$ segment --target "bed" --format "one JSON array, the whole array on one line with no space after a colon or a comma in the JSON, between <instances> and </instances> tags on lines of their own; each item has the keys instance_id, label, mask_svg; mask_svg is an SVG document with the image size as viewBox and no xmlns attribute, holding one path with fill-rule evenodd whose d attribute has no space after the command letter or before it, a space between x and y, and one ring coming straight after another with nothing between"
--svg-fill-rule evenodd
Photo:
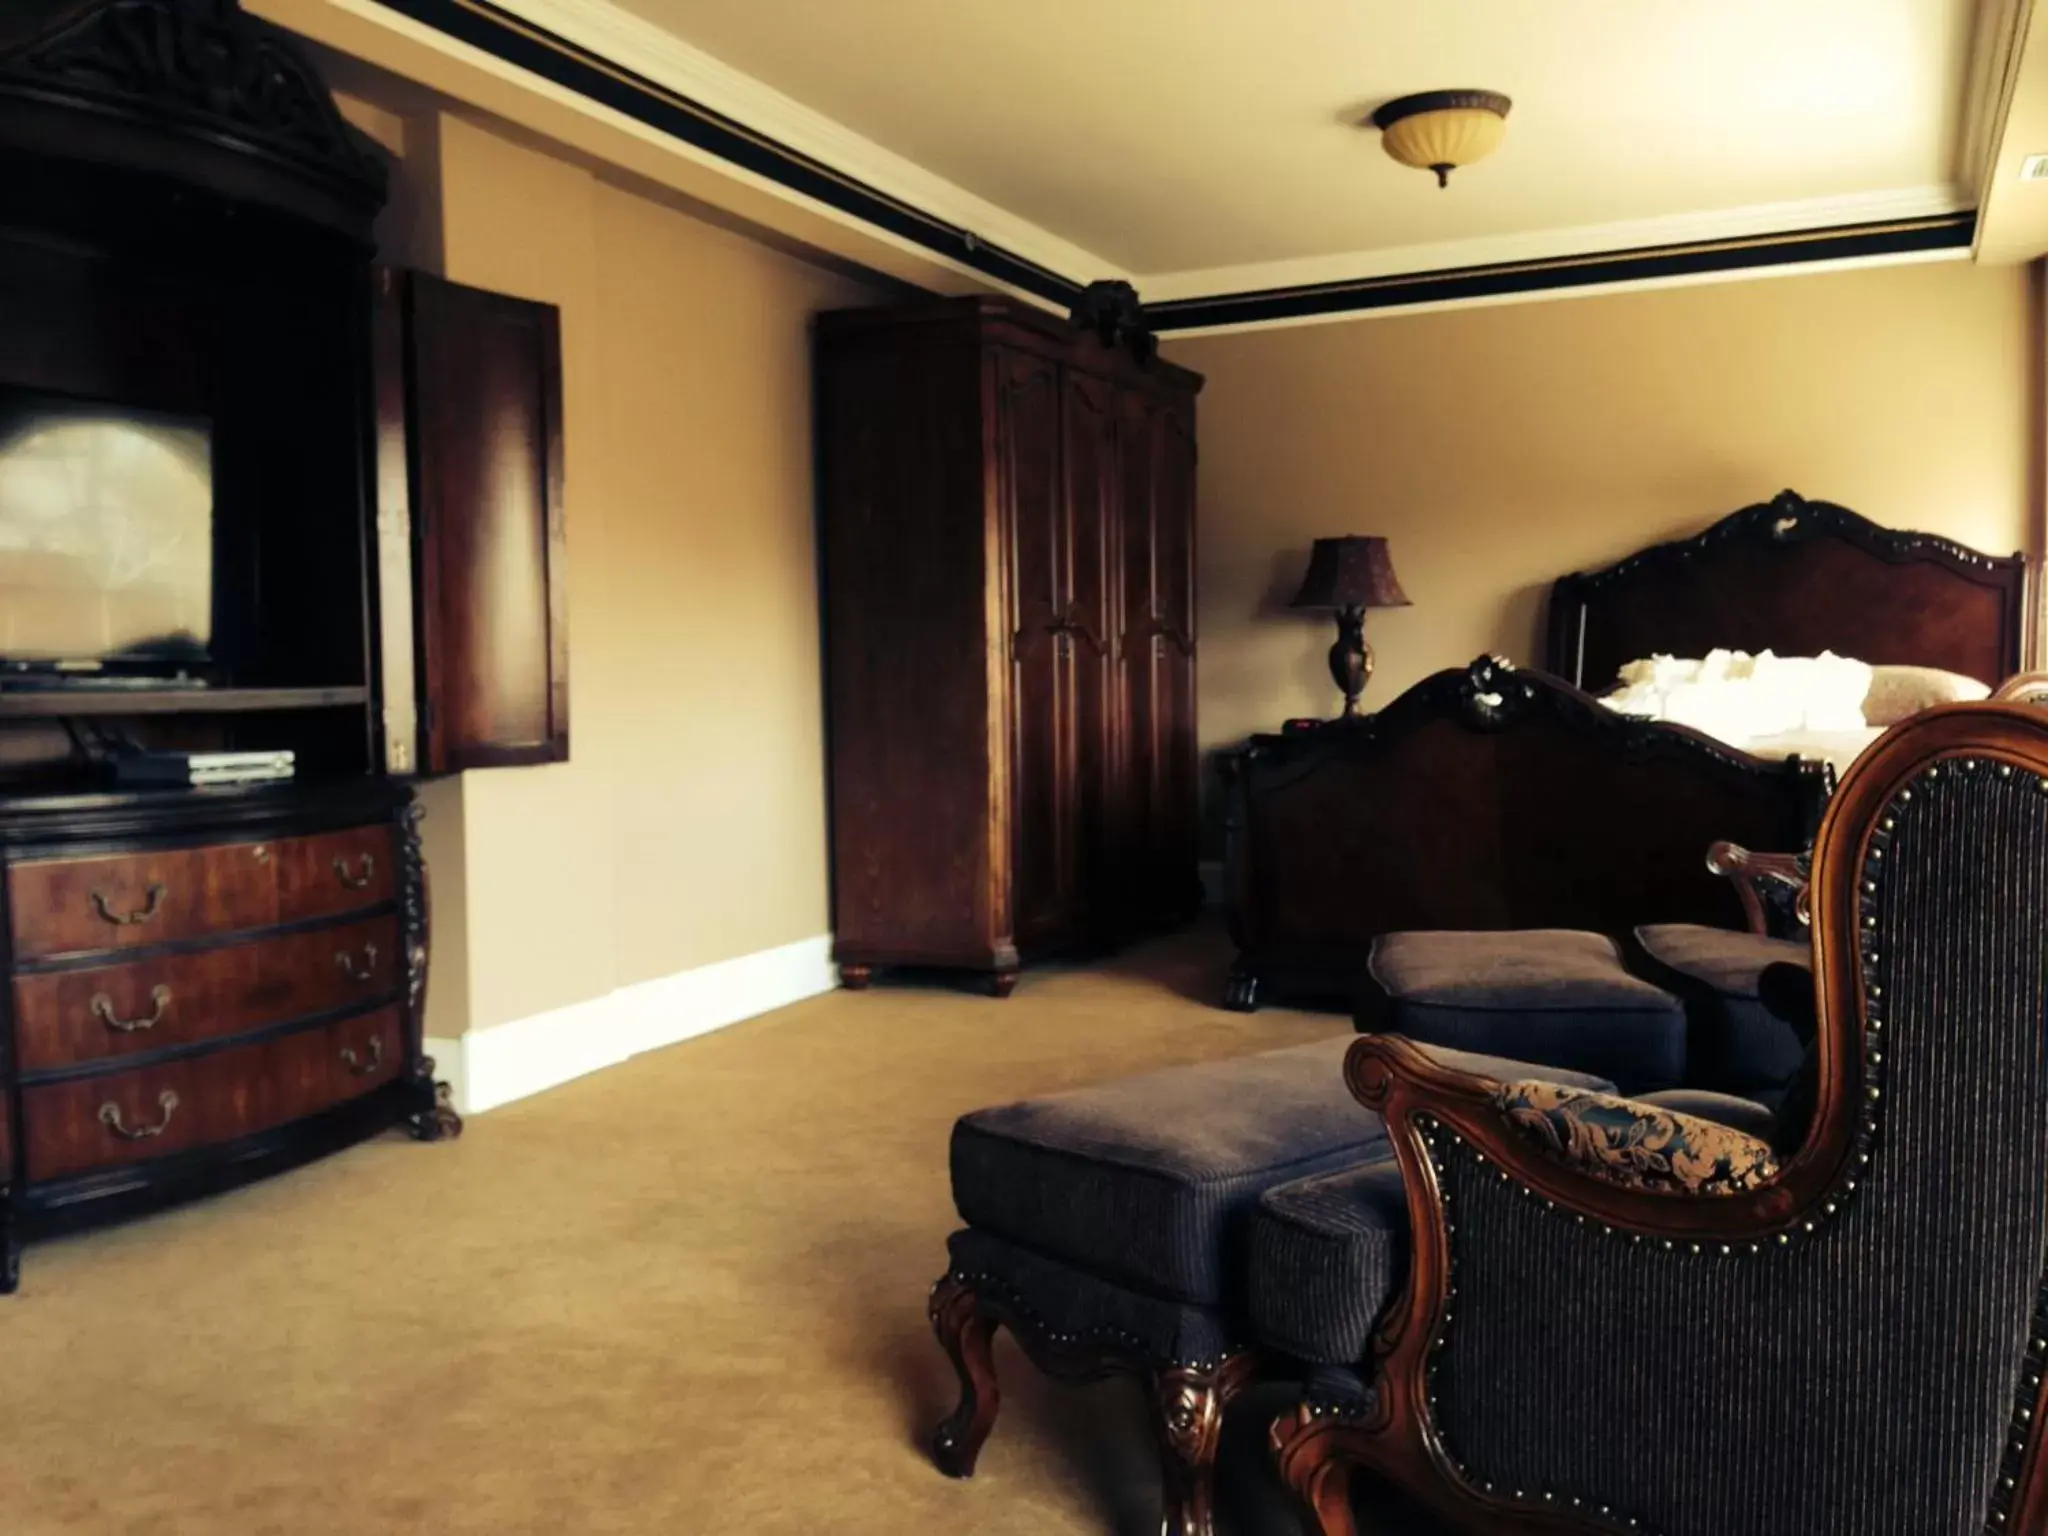
<instances>
[{"instance_id":1,"label":"bed","mask_svg":"<svg viewBox=\"0 0 2048 1536\"><path fill-rule=\"evenodd\" d=\"M2027 597L2027 569L2023 555L1991 556L1934 535L1883 528L1847 508L1784 491L1771 501L1736 511L1693 538L1652 546L1601 570L1564 576L1551 589L1545 669L1589 692L1603 693L1625 664L1659 655L1699 658L1717 650L1806 658L1828 653L1884 668L1921 667L1976 680L1987 693L2016 675L2021 664ZM1837 722L1830 729L1723 737L1756 756L1816 758L1841 772L1884 728Z\"/></svg>"},{"instance_id":2,"label":"bed","mask_svg":"<svg viewBox=\"0 0 2048 1536\"><path fill-rule=\"evenodd\" d=\"M1879 664L1933 667L1998 685L2019 669L2026 594L2025 561L1984 555L1932 535L1884 530L1845 508L1788 493L1722 519L1697 537L1647 549L1603 570L1567 576L1554 584L1545 672L1486 657L1424 680L1371 716L1261 736L1225 758L1226 888L1231 932L1238 949L1225 1002L1244 1010L1276 997L1348 1004L1376 935L1410 929L1578 928L1618 935L1643 922L1697 922L1738 929L1745 921L1735 889L1705 868L1707 847L1722 839L1764 850L1804 847L1835 779L1828 762L1854 756L1865 734L1761 757L1689 729L1617 715L1581 686L1605 687L1625 661L1661 653L1701 656L1718 647L1809 657L1827 650Z\"/></svg>"},{"instance_id":3,"label":"bed","mask_svg":"<svg viewBox=\"0 0 2048 1536\"><path fill-rule=\"evenodd\" d=\"M1706 869L1706 850L1721 839L1758 849L1801 848L1814 830L1832 779L1812 763L1759 761L1685 728L1634 721L1550 675L1483 657L1426 679L1371 716L1259 737L1225 760L1228 917L1238 954L1227 984L1226 1005L1244 1012L1279 997L1296 1003L1349 1005L1377 935L1400 930L1570 928L1617 935L1642 922L1690 922L1741 928L1745 917L1735 888Z\"/></svg>"}]
</instances>

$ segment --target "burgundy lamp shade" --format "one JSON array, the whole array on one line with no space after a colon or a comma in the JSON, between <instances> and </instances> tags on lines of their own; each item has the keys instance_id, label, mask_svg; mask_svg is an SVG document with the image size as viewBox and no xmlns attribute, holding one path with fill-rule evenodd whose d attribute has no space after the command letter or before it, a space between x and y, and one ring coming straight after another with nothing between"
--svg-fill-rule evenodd
<instances>
[{"instance_id":1,"label":"burgundy lamp shade","mask_svg":"<svg viewBox=\"0 0 2048 1536\"><path fill-rule=\"evenodd\" d=\"M1385 537L1350 535L1316 539L1304 579L1290 606L1313 609L1356 609L1407 606L1411 604L1393 570Z\"/></svg>"},{"instance_id":2,"label":"burgundy lamp shade","mask_svg":"<svg viewBox=\"0 0 2048 1536\"><path fill-rule=\"evenodd\" d=\"M1374 656L1363 635L1365 609L1404 606L1411 604L1393 571L1385 537L1353 535L1316 539L1302 584L1289 606L1297 608L1335 610L1338 636L1328 655L1331 676L1344 695L1343 721L1359 719L1358 701L1374 669Z\"/></svg>"}]
</instances>

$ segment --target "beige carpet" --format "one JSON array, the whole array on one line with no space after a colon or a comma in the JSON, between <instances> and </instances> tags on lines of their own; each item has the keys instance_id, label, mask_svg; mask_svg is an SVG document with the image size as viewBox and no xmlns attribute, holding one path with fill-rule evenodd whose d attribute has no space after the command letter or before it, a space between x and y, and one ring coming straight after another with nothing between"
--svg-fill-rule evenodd
<instances>
[{"instance_id":1,"label":"beige carpet","mask_svg":"<svg viewBox=\"0 0 2048 1536\"><path fill-rule=\"evenodd\" d=\"M952 1223L944 1156L950 1121L972 1107L1139 1069L1272 1048L1346 1030L1342 1018L1270 1011L1248 1018L1216 1009L1226 943L1206 930L1090 967L1030 974L1007 1003L930 986L827 996L647 1057L475 1119L461 1142L429 1147L386 1138L270 1183L140 1223L28 1249L21 1295L0 1303L0 1530L45 1533L639 1533L1142 1533L1156 1520L1157 1475L1135 1387L1115 1382L1080 1390L1043 1384L1005 1341L1003 1416L971 1482L938 1476L917 1441L952 1402L952 1378L922 1313ZM1270 1399L1234 1416L1226 1448L1224 1529L1238 1533L1298 1530L1259 1454Z\"/></svg>"}]
</instances>

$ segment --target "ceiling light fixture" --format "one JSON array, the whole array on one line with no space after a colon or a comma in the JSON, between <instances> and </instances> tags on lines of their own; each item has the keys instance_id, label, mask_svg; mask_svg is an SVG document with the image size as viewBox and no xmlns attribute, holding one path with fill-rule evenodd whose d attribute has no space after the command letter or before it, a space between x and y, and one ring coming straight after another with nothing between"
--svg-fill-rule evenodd
<instances>
[{"instance_id":1,"label":"ceiling light fixture","mask_svg":"<svg viewBox=\"0 0 2048 1536\"><path fill-rule=\"evenodd\" d=\"M1440 187L1447 187L1450 171L1485 157L1501 143L1511 102L1508 96L1484 90L1437 90L1405 96L1386 103L1374 112L1370 121L1381 131L1385 152L1402 164L1435 172Z\"/></svg>"}]
</instances>

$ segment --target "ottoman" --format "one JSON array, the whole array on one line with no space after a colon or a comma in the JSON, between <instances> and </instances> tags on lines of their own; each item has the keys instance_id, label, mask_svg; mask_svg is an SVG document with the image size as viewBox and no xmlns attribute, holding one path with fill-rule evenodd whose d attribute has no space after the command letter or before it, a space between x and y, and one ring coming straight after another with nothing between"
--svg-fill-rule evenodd
<instances>
[{"instance_id":1,"label":"ottoman","mask_svg":"<svg viewBox=\"0 0 2048 1536\"><path fill-rule=\"evenodd\" d=\"M1812 968L1811 943L1687 924L1645 925L1634 930L1631 962L1642 975L1678 997L1688 1012L1687 1082L1776 1104L1803 1064L1807 1044L1796 1027L1771 1009L1763 994L1763 975L1776 963Z\"/></svg>"},{"instance_id":2,"label":"ottoman","mask_svg":"<svg viewBox=\"0 0 2048 1536\"><path fill-rule=\"evenodd\" d=\"M969 1476L997 1415L998 1391L991 1351L994 1330L1006 1326L1041 1371L1080 1379L1118 1371L1138 1376L1150 1390L1165 1472L1165 1532L1178 1536L1209 1532L1213 1460L1223 1408L1255 1373L1244 1295L1246 1229L1260 1194L1278 1184L1374 1161L1388 1151L1384 1124L1352 1098L1342 1074L1350 1037L1341 1036L1293 1048L1157 1072L967 1114L953 1128L950 1162L955 1203L966 1226L949 1239L950 1269L931 1292L930 1320L960 1379L961 1401L932 1437L933 1458L948 1475ZM1546 1076L1575 1086L1610 1087L1604 1079L1442 1050L1446 1062L1495 1077Z\"/></svg>"},{"instance_id":3,"label":"ottoman","mask_svg":"<svg viewBox=\"0 0 2048 1536\"><path fill-rule=\"evenodd\" d=\"M1570 930L1416 931L1382 935L1374 943L1355 1018L1360 1033L1397 1033L1419 1042L1598 1075L1630 1097L1675 1086L1684 1080L1687 1018L1682 1003L1666 990L1629 972L1618 944L1603 935Z\"/></svg>"}]
</instances>

